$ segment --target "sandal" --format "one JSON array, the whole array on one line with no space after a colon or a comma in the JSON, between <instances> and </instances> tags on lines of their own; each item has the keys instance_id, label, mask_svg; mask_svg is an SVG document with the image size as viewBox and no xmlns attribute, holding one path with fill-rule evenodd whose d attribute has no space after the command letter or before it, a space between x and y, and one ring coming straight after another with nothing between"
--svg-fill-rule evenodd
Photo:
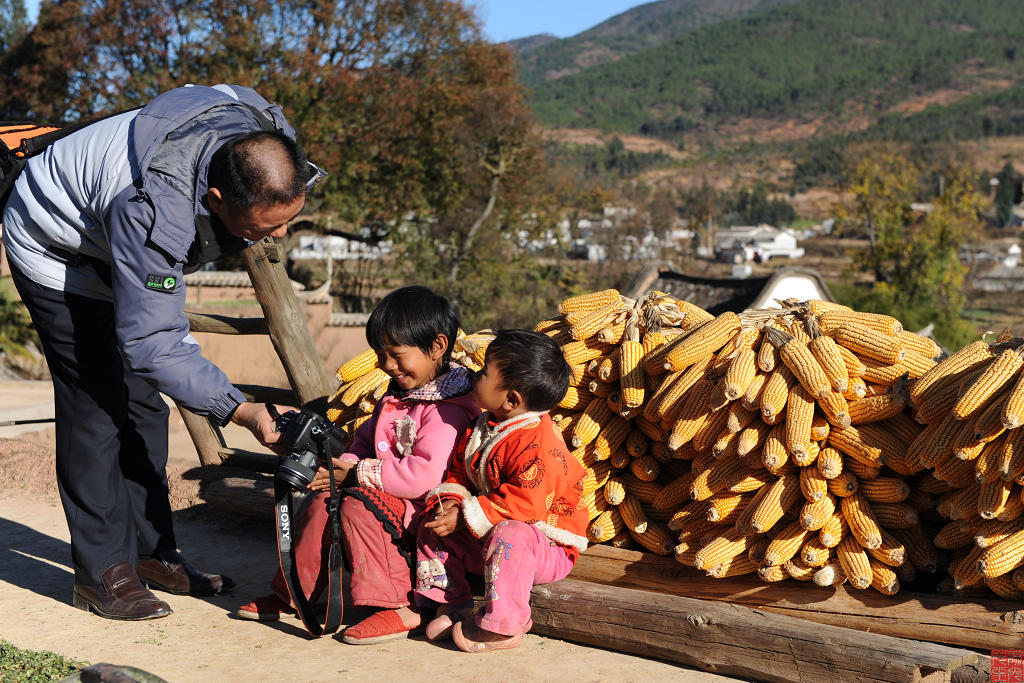
<instances>
[{"instance_id":1,"label":"sandal","mask_svg":"<svg viewBox=\"0 0 1024 683\"><path fill-rule=\"evenodd\" d=\"M272 593L265 596L258 597L246 604L239 607L235 614L238 618L260 621L269 621L278 620L282 614L292 615L296 612L287 601Z\"/></svg>"},{"instance_id":2,"label":"sandal","mask_svg":"<svg viewBox=\"0 0 1024 683\"><path fill-rule=\"evenodd\" d=\"M455 624L451 634L458 649L468 653L482 653L496 650L516 648L521 644L524 633L508 636L491 632L479 627L471 620L467 620ZM527 632L532 626L532 621L527 624Z\"/></svg>"},{"instance_id":3,"label":"sandal","mask_svg":"<svg viewBox=\"0 0 1024 683\"><path fill-rule=\"evenodd\" d=\"M428 640L435 642L445 640L451 637L453 628L455 624L467 618L473 614L472 606L460 608L455 608L448 604L439 606L436 616L425 626L425 635Z\"/></svg>"},{"instance_id":4,"label":"sandal","mask_svg":"<svg viewBox=\"0 0 1024 683\"><path fill-rule=\"evenodd\" d=\"M364 645L405 638L420 630L419 626L407 627L395 609L386 609L375 613L360 622L349 627L345 630L342 639L345 643L356 645Z\"/></svg>"}]
</instances>

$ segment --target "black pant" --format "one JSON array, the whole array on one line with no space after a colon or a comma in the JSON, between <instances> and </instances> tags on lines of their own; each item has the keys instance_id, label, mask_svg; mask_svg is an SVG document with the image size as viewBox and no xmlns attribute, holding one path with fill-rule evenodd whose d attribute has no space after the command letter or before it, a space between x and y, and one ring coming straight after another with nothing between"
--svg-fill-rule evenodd
<instances>
[{"instance_id":1,"label":"black pant","mask_svg":"<svg viewBox=\"0 0 1024 683\"><path fill-rule=\"evenodd\" d=\"M166 479L168 408L158 391L144 380L126 371L116 341L112 303L43 287L29 280L12 265L13 281L31 315L52 375L55 405L57 481L71 536L72 560L78 583L99 584L101 573L117 562L136 562L138 555L176 548Z\"/></svg>"}]
</instances>

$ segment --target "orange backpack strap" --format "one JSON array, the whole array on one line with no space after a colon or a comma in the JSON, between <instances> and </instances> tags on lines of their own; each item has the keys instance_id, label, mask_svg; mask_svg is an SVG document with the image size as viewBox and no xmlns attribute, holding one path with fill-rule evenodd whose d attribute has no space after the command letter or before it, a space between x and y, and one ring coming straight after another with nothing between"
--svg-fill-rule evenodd
<instances>
[{"instance_id":1,"label":"orange backpack strap","mask_svg":"<svg viewBox=\"0 0 1024 683\"><path fill-rule=\"evenodd\" d=\"M53 134L61 130L59 127L19 122L0 122L0 140L8 151L22 158L33 155L32 148L41 149L52 142ZM44 140L32 141L41 136L48 138L42 146L38 145Z\"/></svg>"}]
</instances>

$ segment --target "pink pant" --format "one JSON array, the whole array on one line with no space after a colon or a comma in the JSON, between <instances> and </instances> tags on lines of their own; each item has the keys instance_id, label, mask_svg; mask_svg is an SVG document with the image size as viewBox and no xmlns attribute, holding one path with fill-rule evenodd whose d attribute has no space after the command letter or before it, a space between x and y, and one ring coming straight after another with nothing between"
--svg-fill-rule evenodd
<instances>
[{"instance_id":1,"label":"pink pant","mask_svg":"<svg viewBox=\"0 0 1024 683\"><path fill-rule=\"evenodd\" d=\"M358 498L344 497L341 502L342 540L345 557L351 567L350 593L352 605L395 608L409 605L412 587L411 572L408 563L383 525ZM313 600L326 587L328 579L327 560L331 538L326 505L328 493L318 493L309 503L303 515L295 550L295 564L302 589L308 599ZM283 599L288 600L289 596L282 572L279 567L271 583L272 590Z\"/></svg>"},{"instance_id":2,"label":"pink pant","mask_svg":"<svg viewBox=\"0 0 1024 683\"><path fill-rule=\"evenodd\" d=\"M477 615L477 624L486 630L505 635L516 635L528 631L531 626L529 600L532 586L557 581L568 575L573 565L563 547L550 540L534 526L521 521L507 520L495 525L482 541L464 529L442 538L420 525L417 535L416 590L417 602L431 601L459 606L472 605L473 596L467 578L467 572L485 574L484 608Z\"/></svg>"}]
</instances>

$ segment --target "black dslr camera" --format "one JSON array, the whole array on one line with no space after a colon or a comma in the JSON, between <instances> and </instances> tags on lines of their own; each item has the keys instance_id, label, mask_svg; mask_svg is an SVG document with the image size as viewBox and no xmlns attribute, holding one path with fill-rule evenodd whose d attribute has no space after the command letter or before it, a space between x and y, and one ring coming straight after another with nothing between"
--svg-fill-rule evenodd
<instances>
[{"instance_id":1,"label":"black dslr camera","mask_svg":"<svg viewBox=\"0 0 1024 683\"><path fill-rule=\"evenodd\" d=\"M275 476L296 490L304 490L314 477L319 466L343 452L347 439L345 433L333 423L320 415L306 410L287 412L276 417L276 431L282 434L280 442L288 448L288 455L282 459Z\"/></svg>"}]
</instances>

